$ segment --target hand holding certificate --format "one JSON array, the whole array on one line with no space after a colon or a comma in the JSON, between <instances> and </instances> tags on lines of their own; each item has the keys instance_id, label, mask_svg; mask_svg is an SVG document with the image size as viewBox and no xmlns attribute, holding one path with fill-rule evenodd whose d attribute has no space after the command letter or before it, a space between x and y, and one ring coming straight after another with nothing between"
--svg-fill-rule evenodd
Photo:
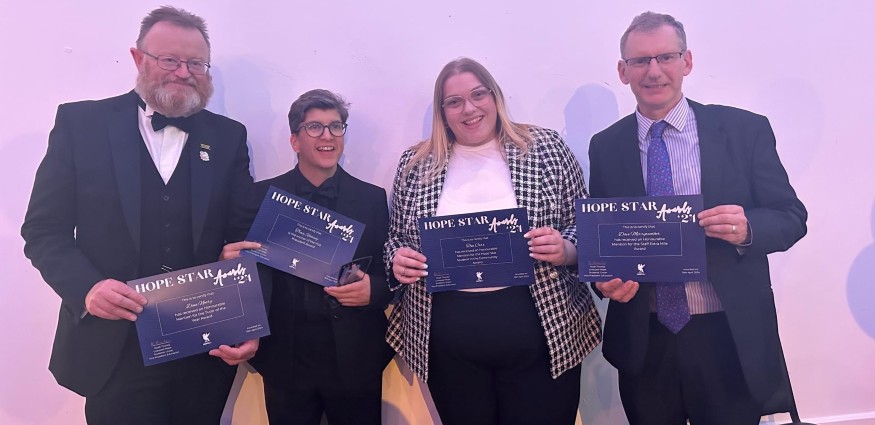
<instances>
[{"instance_id":1,"label":"hand holding certificate","mask_svg":"<svg viewBox=\"0 0 875 425\"><path fill-rule=\"evenodd\" d=\"M145 365L148 366L217 349L221 345L230 345L268 335L269 331L262 293L254 259L240 258L213 263L131 281L126 284L147 298L147 303L136 321L137 332Z\"/></svg>"},{"instance_id":2,"label":"hand holding certificate","mask_svg":"<svg viewBox=\"0 0 875 425\"><path fill-rule=\"evenodd\" d=\"M592 199L576 200L576 209L578 236L578 261L581 281L606 281L616 278L627 280L651 282L680 282L706 279L705 234L695 215L704 209L701 195L676 195L674 196Z\"/></svg>"},{"instance_id":3,"label":"hand holding certificate","mask_svg":"<svg viewBox=\"0 0 875 425\"><path fill-rule=\"evenodd\" d=\"M422 244L422 252L429 260L429 267L426 279L427 291L434 292L484 287L526 285L534 284L534 266L529 254L528 242L523 236L528 227L528 217L525 208L509 209L466 214L424 218L419 219L419 227Z\"/></svg>"}]
</instances>

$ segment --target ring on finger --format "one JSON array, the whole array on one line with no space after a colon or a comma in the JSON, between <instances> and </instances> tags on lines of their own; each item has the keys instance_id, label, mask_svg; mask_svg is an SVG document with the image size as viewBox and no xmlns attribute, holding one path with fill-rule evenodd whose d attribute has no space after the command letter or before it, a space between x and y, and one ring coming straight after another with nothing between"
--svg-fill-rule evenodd
<instances>
[{"instance_id":1,"label":"ring on finger","mask_svg":"<svg viewBox=\"0 0 875 425\"><path fill-rule=\"evenodd\" d=\"M735 234L737 229L736 227L737 226L733 224L731 228L731 233Z\"/></svg>"}]
</instances>

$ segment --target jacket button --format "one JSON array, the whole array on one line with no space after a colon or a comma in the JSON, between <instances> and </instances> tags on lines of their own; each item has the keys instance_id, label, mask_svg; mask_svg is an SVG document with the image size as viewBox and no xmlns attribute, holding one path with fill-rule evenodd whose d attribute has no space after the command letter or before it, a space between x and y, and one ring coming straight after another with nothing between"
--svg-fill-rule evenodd
<instances>
[{"instance_id":1,"label":"jacket button","mask_svg":"<svg viewBox=\"0 0 875 425\"><path fill-rule=\"evenodd\" d=\"M554 270L549 275L550 278L553 279L557 279L559 276L558 272Z\"/></svg>"}]
</instances>

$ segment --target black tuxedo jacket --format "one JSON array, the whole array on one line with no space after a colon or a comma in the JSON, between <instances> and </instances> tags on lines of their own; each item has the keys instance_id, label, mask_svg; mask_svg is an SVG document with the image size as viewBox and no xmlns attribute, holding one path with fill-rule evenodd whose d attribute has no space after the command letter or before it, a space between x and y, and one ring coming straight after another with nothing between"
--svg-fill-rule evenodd
<instances>
[{"instance_id":1,"label":"black tuxedo jacket","mask_svg":"<svg viewBox=\"0 0 875 425\"><path fill-rule=\"evenodd\" d=\"M807 211L797 197L777 154L775 138L767 118L739 109L717 105L703 105L689 101L696 116L701 158L701 191L706 209L727 203L743 206L752 234L751 244L741 256L734 245L715 238L708 238L706 246L708 275L723 305L749 389L756 400L765 403L786 383L767 254L788 249L806 233ZM591 168L590 189L592 197L646 196L638 144L636 116L632 113L592 138L589 152ZM637 295L628 303L610 302L605 325L603 354L610 363L625 373L635 374L642 369L647 346L652 285L642 284Z\"/></svg>"},{"instance_id":2,"label":"black tuxedo jacket","mask_svg":"<svg viewBox=\"0 0 875 425\"><path fill-rule=\"evenodd\" d=\"M331 310L331 322L340 377L348 387L357 388L379 381L383 370L394 354L384 339L388 322L384 311L392 297L386 279L385 265L382 258L383 246L388 233L389 218L386 193L384 189L357 179L338 167L336 172L338 191L335 211L362 223L366 226L353 258L372 256L372 262L368 271L371 284L371 304L364 307L348 307L340 306ZM273 282L266 290L269 295L269 319L272 335L262 338L257 355L249 361L265 378L282 379L290 374L293 349L294 315L293 306L289 299L291 289L281 284L284 272L260 266L261 282ZM294 194L290 171L282 175L258 183L256 192L262 199L271 185ZM301 284L312 285L321 292L321 286L303 280Z\"/></svg>"},{"instance_id":3,"label":"black tuxedo jacket","mask_svg":"<svg viewBox=\"0 0 875 425\"><path fill-rule=\"evenodd\" d=\"M50 365L50 369L60 384L86 397L97 393L111 376L133 323L125 320L111 321L84 314L86 295L94 284L108 278L126 281L138 278L141 211L151 206L141 204L141 146L144 142L139 131L138 94L132 92L113 98L60 105L45 156L37 171L30 201L22 229L26 255L62 300ZM194 125L185 148L190 150L191 170L191 199L194 257L197 265L216 261L225 242L242 240L246 235L252 191L245 127L239 122L202 110L191 117Z\"/></svg>"}]
</instances>

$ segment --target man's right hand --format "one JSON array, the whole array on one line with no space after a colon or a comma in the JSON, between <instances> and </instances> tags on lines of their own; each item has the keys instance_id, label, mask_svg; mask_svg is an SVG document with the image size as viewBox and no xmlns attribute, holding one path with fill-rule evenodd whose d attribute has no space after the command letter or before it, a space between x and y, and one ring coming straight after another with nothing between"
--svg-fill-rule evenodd
<instances>
[{"instance_id":1,"label":"man's right hand","mask_svg":"<svg viewBox=\"0 0 875 425\"><path fill-rule=\"evenodd\" d=\"M99 282L93 286L86 296L85 301L85 306L88 313L97 317L109 320L123 320L136 321L137 315L143 311L143 307L147 302L146 298L122 282L114 279L106 279Z\"/></svg>"},{"instance_id":2,"label":"man's right hand","mask_svg":"<svg viewBox=\"0 0 875 425\"><path fill-rule=\"evenodd\" d=\"M596 282L595 286L602 294L610 299L618 302L625 303L632 299L636 294L640 286L638 282L629 280L624 282L620 278L616 278L606 282Z\"/></svg>"}]
</instances>

